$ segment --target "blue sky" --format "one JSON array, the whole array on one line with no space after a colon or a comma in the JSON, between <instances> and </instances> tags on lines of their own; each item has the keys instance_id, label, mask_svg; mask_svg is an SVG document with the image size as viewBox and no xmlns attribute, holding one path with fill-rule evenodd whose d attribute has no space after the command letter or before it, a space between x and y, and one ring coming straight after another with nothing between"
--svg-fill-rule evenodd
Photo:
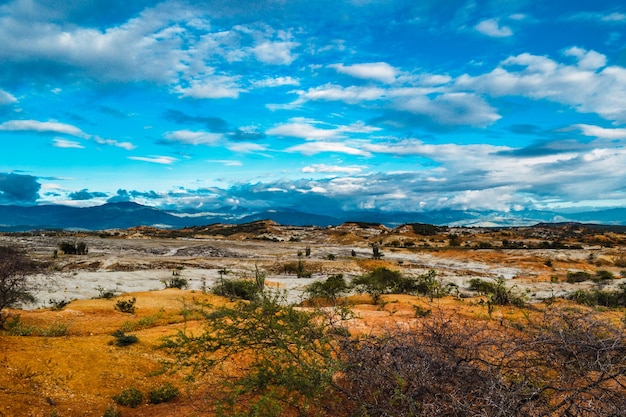
<instances>
[{"instance_id":1,"label":"blue sky","mask_svg":"<svg viewBox=\"0 0 626 417\"><path fill-rule=\"evenodd\" d=\"M394 0L155 1L15 0L0 3L0 204L59 204L86 206L128 200L163 208L210 210L226 205L253 208L291 207L320 213L364 209L419 211L450 209L497 210L626 207L626 7L619 1L540 1Z\"/></svg>"}]
</instances>

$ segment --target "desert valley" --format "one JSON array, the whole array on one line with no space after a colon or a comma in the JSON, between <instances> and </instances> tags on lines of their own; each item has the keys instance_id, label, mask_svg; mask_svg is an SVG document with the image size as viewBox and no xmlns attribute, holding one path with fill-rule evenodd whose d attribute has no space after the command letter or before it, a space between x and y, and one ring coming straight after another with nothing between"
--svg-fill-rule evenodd
<instances>
[{"instance_id":1,"label":"desert valley","mask_svg":"<svg viewBox=\"0 0 626 417\"><path fill-rule=\"evenodd\" d=\"M612 294L619 300L626 291L626 231L621 227L574 224L546 224L516 228L451 228L412 223L394 228L372 223L349 223L326 227L286 227L268 220L239 225L214 225L173 230L144 227L93 232L43 231L0 235L0 246L16 247L46 267L31 289L36 301L19 309L4 309L4 329L0 335L0 416L187 416L218 415L218 374L209 372L190 379L189 368L170 365L177 357L163 346L163 341L178 334L200 334L208 319L199 312L237 305L246 294L225 291L224 282L257 282L262 275L264 291L279 294L280 303L304 312L338 305L351 311L341 321L352 337L379 335L390 331L418 329L434 317L447 317L452 323L496 332L523 332L550 311L576 311L613 325L620 343L613 353L609 379L592 381L582 400L602 391L608 408L599 407L596 414L583 407L579 415L600 415L623 403L625 376L624 354L625 305L608 306L598 294ZM396 291L398 287L349 286L375 271L391 271L418 286L409 290ZM315 283L325 283L332 277L342 277L348 285L336 298L313 291ZM144 393L142 401L131 406L119 398L131 388ZM83 244L84 254L69 254L60 249L63 244ZM275 415L322 415L287 407ZM167 401L151 401L154 391L175 392ZM555 407L552 415L570 415L552 403L560 399L558 391L546 402ZM501 299L488 289L500 284L509 298ZM253 404L261 392L241 400ZM429 415L404 413L377 414L370 410L371 415ZM419 287L428 276L431 287ZM321 414L334 415L330 405ZM571 410L581 407L577 397ZM134 343L122 343L129 335ZM132 302L132 309L119 308ZM596 375L597 369L584 371ZM576 376L587 381L588 375Z\"/></svg>"}]
</instances>

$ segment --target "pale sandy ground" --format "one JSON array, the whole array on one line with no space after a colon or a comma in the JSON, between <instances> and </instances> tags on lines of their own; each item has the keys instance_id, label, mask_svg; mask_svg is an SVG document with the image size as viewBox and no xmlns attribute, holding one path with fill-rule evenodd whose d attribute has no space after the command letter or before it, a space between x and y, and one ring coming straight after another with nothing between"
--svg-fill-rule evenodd
<instances>
[{"instance_id":1,"label":"pale sandy ground","mask_svg":"<svg viewBox=\"0 0 626 417\"><path fill-rule=\"evenodd\" d=\"M358 259L371 258L371 249L365 244L350 246L297 242L240 241L219 239L120 239L89 237L83 239L89 244L89 254L85 256L61 256L57 260L63 269L44 280L36 295L38 302L29 308L48 306L51 300L95 298L100 294L98 288L123 293L164 289L162 281L171 278L174 270L181 266L180 276L188 280L190 290L209 290L220 282L219 270L224 268L229 271L228 278L253 277L256 267L265 272L268 284L274 284L286 293L287 302L300 302L305 287L312 282L325 279L333 273L343 273L348 279L363 273L351 256L351 251L355 249ZM394 265L400 265L404 274L416 275L435 269L442 281L457 284L462 294L467 291L468 281L473 278L485 279L503 277L533 302L553 296L561 296L577 289L593 287L591 282L575 284L549 282L532 279L537 276L536 270L514 265L502 265L458 258L446 257L445 252L437 254L386 249L384 259ZM60 238L43 236L28 237L0 236L0 245L9 242L16 243L41 257L51 257ZM308 279L270 271L278 265L298 261L297 251L303 251L305 246L311 246L312 256L304 259L306 264L314 264L323 271ZM546 252L532 251L533 256L543 256L556 260L580 260L588 256L588 251L552 251ZM610 287L615 287L626 280L618 279L611 281ZM332 261L325 259L329 253L337 258Z\"/></svg>"}]
</instances>

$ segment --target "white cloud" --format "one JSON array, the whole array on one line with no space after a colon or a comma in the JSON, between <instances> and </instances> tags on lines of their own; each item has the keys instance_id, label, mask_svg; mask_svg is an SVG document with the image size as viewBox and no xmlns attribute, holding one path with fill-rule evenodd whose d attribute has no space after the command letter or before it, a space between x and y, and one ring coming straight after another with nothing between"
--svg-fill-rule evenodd
<instances>
[{"instance_id":1,"label":"white cloud","mask_svg":"<svg viewBox=\"0 0 626 417\"><path fill-rule=\"evenodd\" d=\"M593 51L588 51L577 48L570 48L565 53L578 59L576 65L563 64L549 58L526 53L510 57L501 62L497 68L487 74L476 76L463 75L456 80L456 88L486 93L496 96L517 95L534 99L545 99L574 107L578 112L594 112L607 119L626 123L626 68L615 66L597 67L605 62L606 57Z\"/></svg>"},{"instance_id":2,"label":"white cloud","mask_svg":"<svg viewBox=\"0 0 626 417\"><path fill-rule=\"evenodd\" d=\"M371 156L369 152L349 146L343 143L320 141L308 142L303 144L290 147L284 150L285 152L292 153L301 153L305 155L315 155L321 153L340 153L359 156Z\"/></svg>"},{"instance_id":3,"label":"white cloud","mask_svg":"<svg viewBox=\"0 0 626 417\"><path fill-rule=\"evenodd\" d=\"M0 131L26 131L46 133L55 133L66 134L82 138L89 138L89 135L85 134L81 129L71 125L54 121L43 122L35 120L12 120L0 124Z\"/></svg>"},{"instance_id":4,"label":"white cloud","mask_svg":"<svg viewBox=\"0 0 626 417\"><path fill-rule=\"evenodd\" d=\"M178 161L178 159L173 157L165 156L151 156L147 157L129 156L128 159L158 164L166 165L170 165Z\"/></svg>"},{"instance_id":5,"label":"white cloud","mask_svg":"<svg viewBox=\"0 0 626 417\"><path fill-rule=\"evenodd\" d=\"M240 93L246 91L238 83L239 77L214 75L200 79L192 80L187 87L178 86L174 87L174 91L180 94L184 97L189 97L199 99L238 98Z\"/></svg>"},{"instance_id":6,"label":"white cloud","mask_svg":"<svg viewBox=\"0 0 626 417\"><path fill-rule=\"evenodd\" d=\"M255 46L252 51L257 60L267 64L282 65L287 65L292 63L296 59L297 55L292 54L291 50L300 44L293 42L277 42L265 41Z\"/></svg>"},{"instance_id":7,"label":"white cloud","mask_svg":"<svg viewBox=\"0 0 626 417\"><path fill-rule=\"evenodd\" d=\"M136 147L135 145L129 142L120 142L116 140L112 139L104 139L97 136L93 136L92 139L97 143L102 145L106 145L118 147L129 151L135 149Z\"/></svg>"},{"instance_id":8,"label":"white cloud","mask_svg":"<svg viewBox=\"0 0 626 417\"><path fill-rule=\"evenodd\" d=\"M382 99L386 93L385 89L374 87L364 87L354 86L344 87L331 84L327 84L319 87L312 88L306 91L297 91L299 98L296 104L311 100L343 101L349 104L356 104L365 101L370 101Z\"/></svg>"},{"instance_id":9,"label":"white cloud","mask_svg":"<svg viewBox=\"0 0 626 417\"><path fill-rule=\"evenodd\" d=\"M359 166L337 166L322 164L315 164L302 168L302 173L337 173L356 174L362 172L363 168Z\"/></svg>"},{"instance_id":10,"label":"white cloud","mask_svg":"<svg viewBox=\"0 0 626 417\"><path fill-rule=\"evenodd\" d=\"M308 123L299 121L295 121L293 122L279 125L266 131L267 136L268 135L302 138L302 139L311 140L328 139L337 137L338 133L336 129L323 129L317 128Z\"/></svg>"},{"instance_id":11,"label":"white cloud","mask_svg":"<svg viewBox=\"0 0 626 417\"><path fill-rule=\"evenodd\" d=\"M570 56L576 57L578 60L578 66L583 69L588 70L595 70L605 66L606 64L606 57L598 52L592 51L588 51L582 48L576 47L571 47L564 52L565 55Z\"/></svg>"},{"instance_id":12,"label":"white cloud","mask_svg":"<svg viewBox=\"0 0 626 417\"><path fill-rule=\"evenodd\" d=\"M63 148L68 148L83 149L84 147L81 143L60 138L55 138L53 141L53 145L54 147Z\"/></svg>"},{"instance_id":13,"label":"white cloud","mask_svg":"<svg viewBox=\"0 0 626 417\"><path fill-rule=\"evenodd\" d=\"M246 142L238 142L236 143L229 143L226 147L230 150L234 152L243 153L262 152L267 150L267 146L256 143Z\"/></svg>"},{"instance_id":14,"label":"white cloud","mask_svg":"<svg viewBox=\"0 0 626 417\"><path fill-rule=\"evenodd\" d=\"M283 77L267 78L266 79L254 81L252 84L254 87L261 88L268 88L284 86L296 86L300 84L299 80L296 79L290 76Z\"/></svg>"},{"instance_id":15,"label":"white cloud","mask_svg":"<svg viewBox=\"0 0 626 417\"><path fill-rule=\"evenodd\" d=\"M468 93L446 93L431 99L427 96L416 96L397 100L392 106L397 109L407 111L419 115L424 115L443 125L453 126L454 125L467 125L484 127L495 122L501 118L497 111L480 97L474 94Z\"/></svg>"},{"instance_id":16,"label":"white cloud","mask_svg":"<svg viewBox=\"0 0 626 417\"><path fill-rule=\"evenodd\" d=\"M334 68L337 72L349 75L356 78L380 81L384 83L390 83L394 82L398 74L398 70L385 62L377 62L373 63L368 63L356 64L345 66L342 64L332 64L327 67Z\"/></svg>"},{"instance_id":17,"label":"white cloud","mask_svg":"<svg viewBox=\"0 0 626 417\"><path fill-rule=\"evenodd\" d=\"M606 22L622 22L626 21L626 14L622 13L614 12L607 15L603 16L602 15L602 20Z\"/></svg>"},{"instance_id":18,"label":"white cloud","mask_svg":"<svg viewBox=\"0 0 626 417\"><path fill-rule=\"evenodd\" d=\"M213 163L217 163L222 164L225 166L241 166L243 165L241 161L233 160L208 160L207 162Z\"/></svg>"},{"instance_id":19,"label":"white cloud","mask_svg":"<svg viewBox=\"0 0 626 417\"><path fill-rule=\"evenodd\" d=\"M163 135L169 141L190 145L215 145L223 138L222 134L200 131L180 130L178 131L168 132Z\"/></svg>"},{"instance_id":20,"label":"white cloud","mask_svg":"<svg viewBox=\"0 0 626 417\"><path fill-rule=\"evenodd\" d=\"M14 96L7 92L1 89L0 90L0 105L4 105L16 103L18 101L17 100Z\"/></svg>"},{"instance_id":21,"label":"white cloud","mask_svg":"<svg viewBox=\"0 0 626 417\"><path fill-rule=\"evenodd\" d=\"M585 136L594 137L604 139L626 139L626 128L614 128L610 129L592 125L584 124L579 124L572 126L575 128L580 129Z\"/></svg>"},{"instance_id":22,"label":"white cloud","mask_svg":"<svg viewBox=\"0 0 626 417\"><path fill-rule=\"evenodd\" d=\"M499 19L489 19L481 21L478 25L474 26L477 31L488 36L495 37L508 37L513 35L512 30L507 26L500 26Z\"/></svg>"}]
</instances>

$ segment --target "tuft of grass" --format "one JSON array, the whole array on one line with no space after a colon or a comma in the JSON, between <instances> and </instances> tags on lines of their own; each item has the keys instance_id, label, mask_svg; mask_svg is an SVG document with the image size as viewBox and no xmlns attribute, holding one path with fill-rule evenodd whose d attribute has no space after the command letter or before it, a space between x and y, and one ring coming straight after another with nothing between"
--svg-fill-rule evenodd
<instances>
[{"instance_id":1,"label":"tuft of grass","mask_svg":"<svg viewBox=\"0 0 626 417\"><path fill-rule=\"evenodd\" d=\"M138 389L131 386L131 387L123 391L119 394L113 397L113 399L117 404L134 408L140 405L143 401L143 396L142 392Z\"/></svg>"},{"instance_id":2,"label":"tuft of grass","mask_svg":"<svg viewBox=\"0 0 626 417\"><path fill-rule=\"evenodd\" d=\"M137 343L139 341L136 335L127 335L121 330L117 330L110 335L116 339L114 343L117 347L122 347Z\"/></svg>"},{"instance_id":3,"label":"tuft of grass","mask_svg":"<svg viewBox=\"0 0 626 417\"><path fill-rule=\"evenodd\" d=\"M63 323L55 323L46 327L40 327L32 325L26 325L21 319L19 315L18 315L7 321L6 325L9 335L16 336L28 336L51 337L61 337L69 335L67 325Z\"/></svg>"},{"instance_id":4,"label":"tuft of grass","mask_svg":"<svg viewBox=\"0 0 626 417\"><path fill-rule=\"evenodd\" d=\"M152 404L157 404L171 401L180 395L180 392L178 388L170 383L165 384L151 390L148 395L149 402Z\"/></svg>"}]
</instances>

